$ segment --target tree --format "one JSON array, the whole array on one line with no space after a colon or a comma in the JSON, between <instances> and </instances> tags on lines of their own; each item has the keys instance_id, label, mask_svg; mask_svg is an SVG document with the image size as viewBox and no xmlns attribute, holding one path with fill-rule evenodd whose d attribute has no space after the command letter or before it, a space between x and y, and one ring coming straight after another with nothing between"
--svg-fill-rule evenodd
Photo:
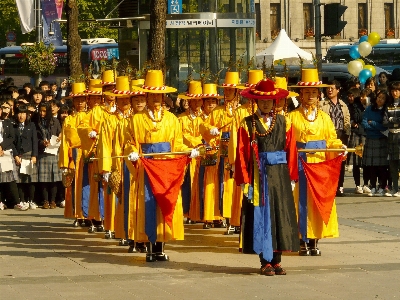
<instances>
[{"instance_id":1,"label":"tree","mask_svg":"<svg viewBox=\"0 0 400 300\"><path fill-rule=\"evenodd\" d=\"M67 30L68 34L67 43L68 51L67 55L69 64L69 76L73 78L77 78L81 76L83 72L80 60L81 52L81 39L79 35L78 28L78 8L76 0L67 0L66 3L65 10L67 17Z\"/></svg>"},{"instance_id":2,"label":"tree","mask_svg":"<svg viewBox=\"0 0 400 300\"><path fill-rule=\"evenodd\" d=\"M165 56L166 34L166 16L167 8L165 0L151 0L150 7L150 27L148 47L149 51L149 56L152 63L153 68L156 69L162 70L165 75L165 71L166 67L165 62Z\"/></svg>"}]
</instances>

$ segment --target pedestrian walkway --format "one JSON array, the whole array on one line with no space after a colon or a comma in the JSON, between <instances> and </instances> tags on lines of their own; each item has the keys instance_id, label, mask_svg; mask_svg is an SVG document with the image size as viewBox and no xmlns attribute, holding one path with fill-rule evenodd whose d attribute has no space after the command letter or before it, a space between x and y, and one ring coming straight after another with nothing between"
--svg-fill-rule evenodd
<instances>
[{"instance_id":1,"label":"pedestrian walkway","mask_svg":"<svg viewBox=\"0 0 400 300\"><path fill-rule=\"evenodd\" d=\"M10 210L0 211L0 299L192 299L336 299L395 299L400 297L400 198L376 197L354 197L337 198L340 238L320 241L321 257L300 257L296 254L284 254L283 264L289 275L269 277L259 275L259 263L257 255L245 255L238 253L238 235L225 236L222 229L203 230L201 224L185 225L185 241L171 242L165 247L171 258L170 262L145 263L145 254L127 254L127 247L118 246L118 240L104 240L104 233L87 234L87 228L72 228L72 220L62 219L62 209L18 211Z\"/></svg>"}]
</instances>

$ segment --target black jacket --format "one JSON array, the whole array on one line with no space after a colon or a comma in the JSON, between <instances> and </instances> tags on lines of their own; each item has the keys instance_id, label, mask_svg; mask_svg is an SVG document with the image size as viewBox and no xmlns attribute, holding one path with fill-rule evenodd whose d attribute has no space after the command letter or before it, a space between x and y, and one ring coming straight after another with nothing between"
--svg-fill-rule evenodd
<instances>
[{"instance_id":1,"label":"black jacket","mask_svg":"<svg viewBox=\"0 0 400 300\"><path fill-rule=\"evenodd\" d=\"M46 148L43 144L44 139L45 140L50 140L53 135L58 137L60 135L61 131L61 126L59 120L56 118L52 117L50 121L47 122L50 122L49 126L43 126L39 120L36 126L38 141L39 152L40 154L44 153L45 148Z\"/></svg>"},{"instance_id":2,"label":"black jacket","mask_svg":"<svg viewBox=\"0 0 400 300\"><path fill-rule=\"evenodd\" d=\"M351 120L356 124L358 124L358 128L354 127L351 128L353 132L359 135L365 135L365 131L362 125L363 114L364 114L365 109L358 97L357 97L354 102L354 103L349 105L350 117Z\"/></svg>"},{"instance_id":3,"label":"black jacket","mask_svg":"<svg viewBox=\"0 0 400 300\"><path fill-rule=\"evenodd\" d=\"M12 150L13 152L13 156L17 155L15 146L14 145L15 137L15 133L13 124L11 120L9 119L5 119L7 120L2 120L3 136L3 141L0 145L4 151L8 150Z\"/></svg>"},{"instance_id":4,"label":"black jacket","mask_svg":"<svg viewBox=\"0 0 400 300\"><path fill-rule=\"evenodd\" d=\"M37 157L38 155L38 141L36 127L34 123L33 122L29 122L29 123L25 125L23 130L21 134L19 128L19 124L14 125L15 136L15 140L14 144L17 152L17 155L21 155L28 152L32 152L31 156L33 157Z\"/></svg>"}]
</instances>

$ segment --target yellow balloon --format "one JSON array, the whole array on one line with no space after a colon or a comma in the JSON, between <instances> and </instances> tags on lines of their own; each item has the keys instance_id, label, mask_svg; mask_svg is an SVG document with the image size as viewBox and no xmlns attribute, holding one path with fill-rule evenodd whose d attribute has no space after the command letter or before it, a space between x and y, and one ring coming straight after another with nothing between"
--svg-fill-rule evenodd
<instances>
[{"instance_id":1,"label":"yellow balloon","mask_svg":"<svg viewBox=\"0 0 400 300\"><path fill-rule=\"evenodd\" d=\"M373 46L377 45L379 43L380 39L380 35L376 32L371 32L368 36L368 42Z\"/></svg>"},{"instance_id":2,"label":"yellow balloon","mask_svg":"<svg viewBox=\"0 0 400 300\"><path fill-rule=\"evenodd\" d=\"M364 69L365 64L364 60L360 58L359 59L355 59L358 61L362 63Z\"/></svg>"},{"instance_id":3,"label":"yellow balloon","mask_svg":"<svg viewBox=\"0 0 400 300\"><path fill-rule=\"evenodd\" d=\"M372 74L372 77L375 77L376 73L376 70L374 66L372 65L366 65L365 64L364 69L370 70Z\"/></svg>"}]
</instances>

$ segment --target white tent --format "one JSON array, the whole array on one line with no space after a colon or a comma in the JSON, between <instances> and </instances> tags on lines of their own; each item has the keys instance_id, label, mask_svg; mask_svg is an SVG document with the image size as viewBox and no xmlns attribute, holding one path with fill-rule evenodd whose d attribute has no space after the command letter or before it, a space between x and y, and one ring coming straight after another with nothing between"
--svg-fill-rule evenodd
<instances>
[{"instance_id":1,"label":"white tent","mask_svg":"<svg viewBox=\"0 0 400 300\"><path fill-rule=\"evenodd\" d=\"M256 55L256 60L257 66L261 66L265 56L267 66L270 66L275 60L284 59L287 65L299 64L299 56L303 59L310 62L312 61L312 54L303 50L291 41L284 29L281 29L280 33L271 45L261 52Z\"/></svg>"}]
</instances>

